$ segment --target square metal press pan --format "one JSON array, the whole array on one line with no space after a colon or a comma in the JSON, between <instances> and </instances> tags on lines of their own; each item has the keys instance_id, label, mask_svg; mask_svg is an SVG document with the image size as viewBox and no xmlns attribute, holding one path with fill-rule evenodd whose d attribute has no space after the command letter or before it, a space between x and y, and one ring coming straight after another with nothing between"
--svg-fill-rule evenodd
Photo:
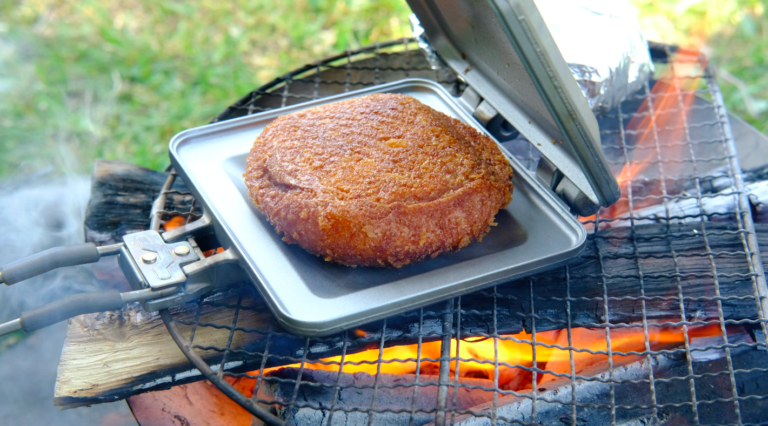
<instances>
[{"instance_id":1,"label":"square metal press pan","mask_svg":"<svg viewBox=\"0 0 768 426\"><path fill-rule=\"evenodd\" d=\"M406 79L298 105L187 130L176 135L170 142L170 160L198 200L213 217L216 236L225 248L234 247L241 257L241 266L246 270L282 325L291 332L303 335L325 335L421 306L560 265L579 254L585 245L586 233L582 225L572 216L551 191L540 184L502 147L515 170L513 201L497 215L498 225L480 242L473 243L458 252L397 269L353 268L331 263L308 253L298 246L286 244L249 199L243 176L247 156L255 139L270 122L279 116L314 106L373 93L397 93L412 96L427 105L487 133L442 86L432 81L419 79Z\"/></svg>"}]
</instances>

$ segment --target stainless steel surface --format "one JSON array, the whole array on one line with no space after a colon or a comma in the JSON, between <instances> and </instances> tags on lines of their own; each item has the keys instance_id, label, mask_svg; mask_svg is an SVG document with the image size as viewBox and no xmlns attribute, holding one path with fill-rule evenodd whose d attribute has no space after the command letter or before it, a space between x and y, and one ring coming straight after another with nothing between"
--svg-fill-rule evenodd
<instances>
[{"instance_id":1,"label":"stainless steel surface","mask_svg":"<svg viewBox=\"0 0 768 426\"><path fill-rule=\"evenodd\" d=\"M578 212L585 215L593 214L599 207L612 205L619 198L619 187L600 149L600 136L596 120L536 7L532 0L451 1L411 0L409 4L423 27L431 44L444 61L547 158L567 177L592 205L591 209Z\"/></svg>"},{"instance_id":2,"label":"stainless steel surface","mask_svg":"<svg viewBox=\"0 0 768 426\"><path fill-rule=\"evenodd\" d=\"M209 214L204 212L202 217L184 225L169 231L163 232L161 235L164 241L169 242L174 242L197 234L206 232L212 224L212 220Z\"/></svg>"},{"instance_id":3,"label":"stainless steel surface","mask_svg":"<svg viewBox=\"0 0 768 426\"><path fill-rule=\"evenodd\" d=\"M327 334L453 296L482 288L494 283L555 266L578 254L583 247L585 235L583 228L551 192L541 186L511 157L512 164L515 169L513 202L496 219L499 224L481 243L476 243L456 253L397 269L351 268L329 263L307 253L299 247L285 244L248 198L242 175L245 169L245 160L255 138L267 124L280 115L321 104L371 93L385 92L409 95L434 108L482 130L467 112L443 88L431 81L413 79L391 83L285 109L185 131L174 137L170 145L171 161L197 198L215 219L216 234L223 245L240 253L243 266L257 285L277 317L286 328L296 333L310 335Z\"/></svg>"},{"instance_id":4,"label":"stainless steel surface","mask_svg":"<svg viewBox=\"0 0 768 426\"><path fill-rule=\"evenodd\" d=\"M0 336L6 335L15 331L21 330L22 327L20 318L19 318L0 324Z\"/></svg>"},{"instance_id":5,"label":"stainless steel surface","mask_svg":"<svg viewBox=\"0 0 768 426\"><path fill-rule=\"evenodd\" d=\"M768 155L768 135L755 128L740 118L732 114L728 113L728 119L731 124L733 139L737 149L739 163L744 170L747 170L763 166Z\"/></svg>"},{"instance_id":6,"label":"stainless steel surface","mask_svg":"<svg viewBox=\"0 0 768 426\"><path fill-rule=\"evenodd\" d=\"M186 274L190 282L206 282L223 285L233 282L234 277L238 280L244 280L247 278L242 274L238 274L228 269L227 275L232 275L229 277L216 276L221 274L219 270L227 265L236 264L241 260L235 249L231 248L219 253L217 253L193 263L188 264L182 267L183 272Z\"/></svg>"},{"instance_id":7,"label":"stainless steel surface","mask_svg":"<svg viewBox=\"0 0 768 426\"><path fill-rule=\"evenodd\" d=\"M100 256L108 256L120 254L121 248L125 245L121 243L117 243L119 244L114 244L101 246L97 246L97 250Z\"/></svg>"},{"instance_id":8,"label":"stainless steel surface","mask_svg":"<svg viewBox=\"0 0 768 426\"><path fill-rule=\"evenodd\" d=\"M190 248L189 248L185 246L179 246L174 249L174 254L178 255L179 256L185 256L190 253Z\"/></svg>"},{"instance_id":9,"label":"stainless steel surface","mask_svg":"<svg viewBox=\"0 0 768 426\"><path fill-rule=\"evenodd\" d=\"M473 115L483 126L487 125L490 121L498 115L498 111L497 111L484 99L477 107L473 112Z\"/></svg>"},{"instance_id":10,"label":"stainless steel surface","mask_svg":"<svg viewBox=\"0 0 768 426\"><path fill-rule=\"evenodd\" d=\"M140 302L163 297L174 294L179 289L176 287L165 287L167 288L157 289L149 288L128 292L124 292L120 294L123 303L127 303Z\"/></svg>"},{"instance_id":11,"label":"stainless steel surface","mask_svg":"<svg viewBox=\"0 0 768 426\"><path fill-rule=\"evenodd\" d=\"M143 289L149 287L145 277L134 258L126 246L123 246L118 256L118 265L133 289L136 290Z\"/></svg>"},{"instance_id":12,"label":"stainless steel surface","mask_svg":"<svg viewBox=\"0 0 768 426\"><path fill-rule=\"evenodd\" d=\"M157 231L144 231L125 235L123 239L128 250L134 259L136 264L150 287L157 289L177 285L185 282L187 278L182 270L182 266L199 260L198 255L192 251L189 243L185 241L174 243L166 243ZM187 251L186 255L179 255L173 251L178 247L185 247Z\"/></svg>"},{"instance_id":13,"label":"stainless steel surface","mask_svg":"<svg viewBox=\"0 0 768 426\"><path fill-rule=\"evenodd\" d=\"M171 190L172 180L168 180L165 185L162 189L159 197L155 201L153 205L151 210L152 214L150 218L150 230L155 230L159 229L164 209L165 204L167 197Z\"/></svg>"},{"instance_id":14,"label":"stainless steel surface","mask_svg":"<svg viewBox=\"0 0 768 426\"><path fill-rule=\"evenodd\" d=\"M195 201L193 200L191 209L185 213L164 210L165 201L168 195L177 192L170 189L173 185L177 175L173 170L169 175L158 198L152 207L150 217L157 217L155 221L150 223L151 232L158 232L162 224L162 217L183 217L186 223L179 227L161 234L163 240L168 243L184 239L192 249L190 254L194 254L201 260L184 266L182 272L187 268L187 280L177 288L156 290L154 296L143 301L143 308L149 312L154 312L180 305L199 298L217 289L225 288L234 284L241 284L249 279L236 263L237 258L232 250L216 254L206 258L193 236L206 234L212 224L211 217L206 213L195 215ZM126 276L137 275L144 279L134 259L126 253L128 261L123 269ZM145 288L147 284L138 283L132 284L134 288ZM187 248L187 245L177 245L173 252L180 248Z\"/></svg>"},{"instance_id":15,"label":"stainless steel surface","mask_svg":"<svg viewBox=\"0 0 768 426\"><path fill-rule=\"evenodd\" d=\"M220 287L211 283L186 283L175 292L166 295L162 295L145 300L142 305L147 312L157 312L161 310L181 305L188 302L196 300L205 295L210 293ZM166 289L156 290L163 291Z\"/></svg>"}]
</instances>

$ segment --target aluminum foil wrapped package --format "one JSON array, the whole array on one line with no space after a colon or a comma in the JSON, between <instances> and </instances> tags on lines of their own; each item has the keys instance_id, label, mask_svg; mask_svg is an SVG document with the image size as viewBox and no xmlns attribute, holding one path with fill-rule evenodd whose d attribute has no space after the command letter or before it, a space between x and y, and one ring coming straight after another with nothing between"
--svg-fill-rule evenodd
<instances>
[{"instance_id":1,"label":"aluminum foil wrapped package","mask_svg":"<svg viewBox=\"0 0 768 426\"><path fill-rule=\"evenodd\" d=\"M571 71L594 112L599 114L618 104L630 94L640 89L653 74L653 65L634 10L626 0L534 0ZM428 42L416 16L412 14L410 18L414 36L434 69L442 65L439 56Z\"/></svg>"},{"instance_id":2,"label":"aluminum foil wrapped package","mask_svg":"<svg viewBox=\"0 0 768 426\"><path fill-rule=\"evenodd\" d=\"M535 0L536 5L542 15L562 54L594 112L598 114L608 110L642 87L653 74L653 66L646 41L642 35L635 11L626 0Z\"/></svg>"}]
</instances>

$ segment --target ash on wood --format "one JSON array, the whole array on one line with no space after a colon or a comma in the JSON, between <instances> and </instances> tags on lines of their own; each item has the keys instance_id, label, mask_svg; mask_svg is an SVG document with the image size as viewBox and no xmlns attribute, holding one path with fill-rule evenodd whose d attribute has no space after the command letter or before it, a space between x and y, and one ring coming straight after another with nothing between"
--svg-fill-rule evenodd
<instances>
[{"instance_id":1,"label":"ash on wood","mask_svg":"<svg viewBox=\"0 0 768 426\"><path fill-rule=\"evenodd\" d=\"M640 322L644 313L639 296L643 287L646 298L645 314L647 319L677 321L681 318L678 296L683 294L686 319L701 321L718 317L714 280L719 282L724 319L757 319L757 306L740 234L735 225L720 223L655 225L608 229L591 236L582 257L570 266L509 283L461 298L461 332L462 336L490 334L494 331L493 316L495 308L497 333L509 334L533 330L533 318L537 332L567 327L566 308L570 300L571 327L598 327L608 324ZM71 321L59 369L54 403L66 407L110 401L200 378L188 373L192 368L168 334L160 318L133 306L116 313L85 315ZM113 162L97 162L93 177L92 196L86 220L86 239L99 243L115 241L130 230L147 229L151 204L167 175L139 167ZM416 311L388 318L385 330L380 322L361 327L347 339L347 354L378 347L384 331L386 346L416 343L420 329L425 342L441 338L444 303L425 308L423 317ZM237 325L261 332L237 332L228 360L242 370L257 369L268 340L266 330L280 330L264 302L253 290L246 294ZM345 338L343 334L309 342L284 332L271 334L267 366L291 364L302 358L307 347L306 359L317 359L341 354ZM211 323L230 326L237 295L225 294L212 297L214 303L205 308ZM198 326L195 344L223 348L231 330ZM179 196L169 198L166 210L189 210L190 197ZM175 308L174 317L188 322L194 319L195 304ZM208 362L216 362L222 354L217 350L207 350L204 355ZM768 226L758 225L758 238L768 240ZM605 318L607 296L609 317ZM713 273L713 263L717 268L717 277ZM567 282L571 298L567 299Z\"/></svg>"}]
</instances>

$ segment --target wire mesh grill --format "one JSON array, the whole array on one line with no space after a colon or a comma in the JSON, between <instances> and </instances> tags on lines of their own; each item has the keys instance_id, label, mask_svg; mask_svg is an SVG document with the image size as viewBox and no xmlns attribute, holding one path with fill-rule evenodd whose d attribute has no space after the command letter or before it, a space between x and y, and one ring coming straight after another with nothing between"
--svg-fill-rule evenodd
<instances>
[{"instance_id":1,"label":"wire mesh grill","mask_svg":"<svg viewBox=\"0 0 768 426\"><path fill-rule=\"evenodd\" d=\"M653 44L658 79L599 119L604 150L622 186L622 198L616 205L582 221L591 232L587 250L577 264L491 288L324 338L304 338L282 331L251 284L209 295L166 318L178 343L211 368L209 377L250 411L262 417L267 410L290 424L551 424L764 424L768 392L756 383L768 378L765 323L765 283L755 230L720 92L711 72L698 54ZM407 77L436 79L457 96L465 87L448 69L433 70L411 40L402 40L343 54L289 73L244 97L215 119L224 120ZM539 153L520 137L503 144L533 170ZM186 214L188 221L197 216L193 200L188 212L172 212L163 207L158 220Z\"/></svg>"}]
</instances>

